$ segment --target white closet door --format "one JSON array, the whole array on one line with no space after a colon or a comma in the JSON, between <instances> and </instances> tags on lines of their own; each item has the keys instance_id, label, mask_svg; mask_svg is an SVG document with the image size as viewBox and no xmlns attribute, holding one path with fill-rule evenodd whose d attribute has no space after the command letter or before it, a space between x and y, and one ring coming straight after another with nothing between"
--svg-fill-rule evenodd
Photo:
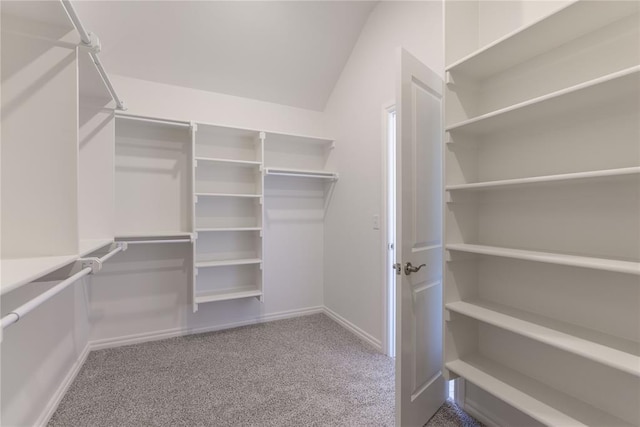
<instances>
[{"instance_id":1,"label":"white closet door","mask_svg":"<svg viewBox=\"0 0 640 427\"><path fill-rule=\"evenodd\" d=\"M444 402L446 393L446 385L442 370L442 257L441 184L442 104L443 82L434 72L404 50L400 50L400 70L397 91L397 192L399 199L397 206L397 259L396 269L401 275L397 288L396 326L397 330L396 371L396 423L400 426L423 426Z\"/></svg>"}]
</instances>

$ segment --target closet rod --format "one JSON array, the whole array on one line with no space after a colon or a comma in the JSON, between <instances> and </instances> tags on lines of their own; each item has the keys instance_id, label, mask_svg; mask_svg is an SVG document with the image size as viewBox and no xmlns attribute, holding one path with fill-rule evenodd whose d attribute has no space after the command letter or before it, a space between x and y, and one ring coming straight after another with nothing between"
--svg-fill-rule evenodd
<instances>
[{"instance_id":1,"label":"closet rod","mask_svg":"<svg viewBox=\"0 0 640 427\"><path fill-rule=\"evenodd\" d=\"M45 292L30 300L26 303L13 310L1 319L1 328L4 329L17 322L33 310L56 295L81 278L95 272L96 266L101 266L103 262L109 259L118 253L126 249L126 244L118 244L118 246L101 258L90 258L86 260L93 260L98 262L82 269L82 270L59 283Z\"/></svg>"},{"instance_id":2,"label":"closet rod","mask_svg":"<svg viewBox=\"0 0 640 427\"><path fill-rule=\"evenodd\" d=\"M90 48L89 54L93 61L107 88L116 104L117 109L122 110L126 110L124 103L117 94L117 93L110 80L97 54L99 52L100 48L98 41L91 38L92 34L85 29L70 0L60 0L69 17L80 36L83 45Z\"/></svg>"}]
</instances>

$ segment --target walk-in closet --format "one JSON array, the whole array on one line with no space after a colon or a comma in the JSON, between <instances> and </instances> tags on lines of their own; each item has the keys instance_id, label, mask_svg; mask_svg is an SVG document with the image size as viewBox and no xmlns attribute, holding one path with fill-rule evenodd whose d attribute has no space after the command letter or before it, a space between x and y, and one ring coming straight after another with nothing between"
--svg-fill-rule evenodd
<instances>
[{"instance_id":1,"label":"walk-in closet","mask_svg":"<svg viewBox=\"0 0 640 427\"><path fill-rule=\"evenodd\" d=\"M640 2L633 0L207 1L1 1L0 178L0 425L5 426L301 426L640 426Z\"/></svg>"}]
</instances>

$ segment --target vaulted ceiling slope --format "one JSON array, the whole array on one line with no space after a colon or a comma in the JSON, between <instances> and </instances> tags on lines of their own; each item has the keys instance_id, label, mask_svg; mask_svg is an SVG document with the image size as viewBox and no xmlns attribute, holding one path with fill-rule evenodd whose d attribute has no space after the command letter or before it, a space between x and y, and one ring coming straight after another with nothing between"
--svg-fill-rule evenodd
<instances>
[{"instance_id":1,"label":"vaulted ceiling slope","mask_svg":"<svg viewBox=\"0 0 640 427\"><path fill-rule=\"evenodd\" d=\"M85 26L99 36L103 47L101 58L110 74L117 74L174 85L250 98L297 107L322 111L359 35L361 30L376 2L362 1L75 1L74 5Z\"/></svg>"}]
</instances>

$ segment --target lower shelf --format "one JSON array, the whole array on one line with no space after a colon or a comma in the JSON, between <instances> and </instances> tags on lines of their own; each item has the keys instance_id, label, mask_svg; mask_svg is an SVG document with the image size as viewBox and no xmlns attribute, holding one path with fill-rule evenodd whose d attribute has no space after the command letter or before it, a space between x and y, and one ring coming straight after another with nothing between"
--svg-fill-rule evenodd
<instances>
[{"instance_id":1,"label":"lower shelf","mask_svg":"<svg viewBox=\"0 0 640 427\"><path fill-rule=\"evenodd\" d=\"M464 378L468 381L545 425L562 427L573 426L606 426L611 427L632 425L612 415L595 408L589 404L550 387L518 372L478 355L474 355L447 363L446 368Z\"/></svg>"},{"instance_id":2,"label":"lower shelf","mask_svg":"<svg viewBox=\"0 0 640 427\"><path fill-rule=\"evenodd\" d=\"M262 291L254 288L239 288L237 289L198 293L195 298L196 304L211 302L246 298L253 297L258 297L262 296Z\"/></svg>"},{"instance_id":3,"label":"lower shelf","mask_svg":"<svg viewBox=\"0 0 640 427\"><path fill-rule=\"evenodd\" d=\"M482 301L459 301L446 304L445 307L448 311L457 313L529 338L625 372L640 378L640 355L638 343L616 337L548 318L524 311Z\"/></svg>"}]
</instances>

